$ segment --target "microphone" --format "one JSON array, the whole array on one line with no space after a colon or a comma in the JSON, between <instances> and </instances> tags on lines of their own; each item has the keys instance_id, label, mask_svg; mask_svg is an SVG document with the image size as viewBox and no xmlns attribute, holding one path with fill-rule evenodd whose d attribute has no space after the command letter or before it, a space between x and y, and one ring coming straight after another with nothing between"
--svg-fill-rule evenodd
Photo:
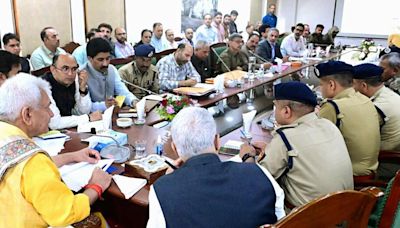
<instances>
[{"instance_id":1,"label":"microphone","mask_svg":"<svg viewBox=\"0 0 400 228\"><path fill-rule=\"evenodd\" d=\"M214 48L212 46L211 49L213 52L217 57L220 62L221 60L221 62L226 69L230 72L231 70L230 69L218 54Z\"/></svg>"},{"instance_id":2,"label":"microphone","mask_svg":"<svg viewBox=\"0 0 400 228\"><path fill-rule=\"evenodd\" d=\"M157 95L161 95L152 91L139 86L127 81L123 79L121 79L122 82L136 88L146 92L150 94Z\"/></svg>"},{"instance_id":3,"label":"microphone","mask_svg":"<svg viewBox=\"0 0 400 228\"><path fill-rule=\"evenodd\" d=\"M98 150L102 158L111 158L115 160L114 162L118 163L122 163L126 161L130 158L130 154L131 150L129 148L125 146L121 146L120 144L114 137L106 135L102 135L96 134L96 130L95 128L91 128L91 132L89 133L84 133L93 136L103 138L110 139L116 144L111 144L99 143L99 141L95 147L91 149Z\"/></svg>"},{"instance_id":4,"label":"microphone","mask_svg":"<svg viewBox=\"0 0 400 228\"><path fill-rule=\"evenodd\" d=\"M269 61L263 58L257 54L250 50L248 50L250 54L254 55L254 56L264 62L269 62Z\"/></svg>"}]
</instances>

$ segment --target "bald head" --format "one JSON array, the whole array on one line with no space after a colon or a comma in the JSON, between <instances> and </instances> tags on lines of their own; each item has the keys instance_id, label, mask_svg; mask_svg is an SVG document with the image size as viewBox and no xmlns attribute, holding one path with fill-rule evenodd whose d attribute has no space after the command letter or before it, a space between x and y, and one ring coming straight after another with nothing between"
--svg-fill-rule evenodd
<instances>
[{"instance_id":1,"label":"bald head","mask_svg":"<svg viewBox=\"0 0 400 228\"><path fill-rule=\"evenodd\" d=\"M67 53L65 54L56 55L53 59L53 64L50 68L52 74L55 80L59 83L63 85L68 87L69 86L75 81L77 71L79 66L78 66L77 62L71 54Z\"/></svg>"},{"instance_id":2,"label":"bald head","mask_svg":"<svg viewBox=\"0 0 400 228\"><path fill-rule=\"evenodd\" d=\"M122 28L119 27L115 29L115 37L118 42L122 44L124 44L125 43L127 39L127 35L125 30L126 29Z\"/></svg>"},{"instance_id":3,"label":"bald head","mask_svg":"<svg viewBox=\"0 0 400 228\"><path fill-rule=\"evenodd\" d=\"M191 58L193 54L193 48L190 44L184 43L180 43L178 47L176 52L175 53L175 59L179 66L185 64L190 61Z\"/></svg>"}]
</instances>

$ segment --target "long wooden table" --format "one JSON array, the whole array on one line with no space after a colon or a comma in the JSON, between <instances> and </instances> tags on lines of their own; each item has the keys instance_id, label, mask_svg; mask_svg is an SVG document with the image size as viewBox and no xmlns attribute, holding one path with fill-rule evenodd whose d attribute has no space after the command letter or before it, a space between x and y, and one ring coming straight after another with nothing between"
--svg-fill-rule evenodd
<instances>
[{"instance_id":1,"label":"long wooden table","mask_svg":"<svg viewBox=\"0 0 400 228\"><path fill-rule=\"evenodd\" d=\"M105 200L97 202L94 207L100 209L112 224L118 224L118 227L145 227L148 217L148 197L150 186L147 185L134 195L131 199L126 200L115 183L113 181L104 196ZM155 146L158 135L164 135L166 130L157 129L150 126L164 120L158 114L154 108L147 114L146 120L146 124L140 126L134 125L128 128L120 128L115 125L115 118L113 125L114 130L128 134L128 143L132 144L139 139L146 139L146 152L150 154L155 152ZM304 64L299 67L293 67L289 66L285 71L270 78L257 79L253 82L249 83L245 83L242 87L234 88L226 88L224 93L216 95L212 98L202 98L198 100L201 107L206 107L231 96L257 87L294 73L318 63L317 61L310 61L310 64ZM61 152L69 152L84 148L87 144L82 143L80 139L88 137L89 135L70 132L71 139L65 145L65 149ZM251 129L253 140L257 140L269 142L272 137L269 131L262 129L260 125L253 123ZM221 139L223 145L228 139L240 140L240 133L238 128ZM164 144L164 154L173 159L178 158L177 154L173 153L169 143ZM122 174L124 170L123 166L115 165L119 168L115 173ZM221 157L224 161L230 157L221 155ZM337 57L337 55L326 58L325 60Z\"/></svg>"}]
</instances>

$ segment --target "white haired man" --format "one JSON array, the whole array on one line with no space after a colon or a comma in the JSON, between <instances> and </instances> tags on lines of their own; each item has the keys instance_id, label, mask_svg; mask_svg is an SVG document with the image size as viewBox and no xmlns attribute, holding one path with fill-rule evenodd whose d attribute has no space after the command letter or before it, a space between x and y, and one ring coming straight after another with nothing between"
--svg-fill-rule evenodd
<instances>
[{"instance_id":1,"label":"white haired man","mask_svg":"<svg viewBox=\"0 0 400 228\"><path fill-rule=\"evenodd\" d=\"M216 132L216 125L213 118L206 109L195 107L190 107L182 110L177 114L172 123L171 130L173 150L177 152L180 158L174 163L180 168L172 173L159 178L151 188L149 195L149 219L147 227L255 227L265 224L272 224L285 215L283 208L283 191L270 175L267 170L255 164L251 164L231 162L221 162L217 154L220 145L219 136Z\"/></svg>"},{"instance_id":2,"label":"white haired man","mask_svg":"<svg viewBox=\"0 0 400 228\"><path fill-rule=\"evenodd\" d=\"M95 169L84 193L74 195L62 181L57 167L71 162L84 161L94 163L100 158L96 150L84 149L77 152L64 154L51 158L32 141L31 137L44 133L48 130L48 123L53 114L50 108L50 86L46 81L24 73L20 73L6 81L0 88L0 130L0 202L0 214L8 217L0 220L0 227L33 227L66 226L84 219L90 214L90 205L98 199L111 182L111 176L100 169ZM96 156L95 160L89 156Z\"/></svg>"}]
</instances>

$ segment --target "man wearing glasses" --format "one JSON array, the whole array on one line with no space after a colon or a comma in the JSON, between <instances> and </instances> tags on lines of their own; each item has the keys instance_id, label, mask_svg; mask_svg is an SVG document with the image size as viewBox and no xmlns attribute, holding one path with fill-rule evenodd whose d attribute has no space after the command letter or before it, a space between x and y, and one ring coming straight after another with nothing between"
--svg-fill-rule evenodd
<instances>
[{"instance_id":1,"label":"man wearing glasses","mask_svg":"<svg viewBox=\"0 0 400 228\"><path fill-rule=\"evenodd\" d=\"M305 51L305 41L303 37L302 36L304 30L304 26L302 23L298 23L295 27L294 32L283 39L283 40L281 44L281 51L283 56L296 57L300 57L302 56L304 51Z\"/></svg>"},{"instance_id":2,"label":"man wearing glasses","mask_svg":"<svg viewBox=\"0 0 400 228\"><path fill-rule=\"evenodd\" d=\"M51 94L50 98L51 102L50 108L55 115L50 119L49 126L52 129L60 129L74 127L81 123L99 120L103 117L100 112L94 112L90 114L91 106L91 100L87 86L88 75L86 71L82 71L78 72L78 65L74 57L69 54L62 54L54 56L52 64L50 68L51 71L44 75L43 78L49 82L51 86Z\"/></svg>"}]
</instances>

